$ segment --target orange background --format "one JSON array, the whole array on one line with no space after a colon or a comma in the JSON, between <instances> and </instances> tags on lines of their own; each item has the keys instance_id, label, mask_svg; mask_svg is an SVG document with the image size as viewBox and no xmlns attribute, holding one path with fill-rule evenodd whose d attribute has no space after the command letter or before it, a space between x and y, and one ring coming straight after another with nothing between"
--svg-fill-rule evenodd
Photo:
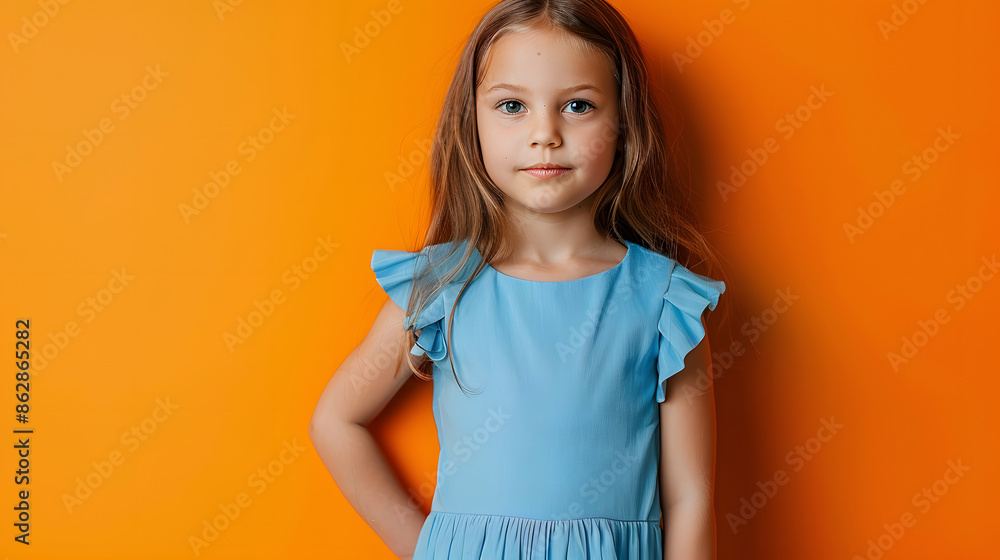
<instances>
[{"instance_id":1,"label":"orange background","mask_svg":"<svg viewBox=\"0 0 1000 560\"><path fill-rule=\"evenodd\" d=\"M394 557L347 503L310 445L307 429L314 405L330 376L364 335L385 298L368 266L374 248L413 249L428 218L426 169L419 143L429 138L462 43L491 2L400 1L401 9L351 58L341 51L387 2L243 2L220 14L210 0L70 2L48 19L36 14L50 1L6 0L0 8L0 27L9 43L0 49L0 324L0 347L13 354L16 319L30 317L33 355L29 423L16 423L12 363L0 409L7 432L0 454L1 555L10 558L390 558ZM987 163L998 151L996 6L987 2L818 1L657 3L620 0L614 3L634 26L692 159L700 210L727 265L730 319L713 330L712 349L722 353L732 339L752 348L723 369L716 382L719 425L717 496L719 558L875 558L866 551L881 538L885 558L995 558L1000 547L988 534L998 491L995 336L1000 278L976 276L997 250L997 179ZM437 450L428 384L414 378L371 426L403 483L427 511L432 493ZM31 547L14 544L15 428L31 427ZM253 501L197 555L189 540L242 491ZM772 137L779 147L736 191L721 197L716 185ZM680 72L673 58L728 7L735 16ZM888 361L936 312L948 319L898 371ZM904 164L933 147L940 126L959 135L916 179ZM224 339L277 289L282 297L247 337L230 347ZM823 85L833 96L809 110L791 138L775 127ZM969 466L967 473L935 486L944 495L924 509L912 497L946 477L949 460ZM920 8L885 37L877 25L903 6ZM850 239L844 224L858 224L860 206L878 214L861 234ZM87 477L100 484L74 506L64 502ZM890 191L895 179L907 188L879 213L877 192ZM409 157L418 163L399 185L385 180ZM844 426L824 443L812 439L829 418ZM78 144L86 154L67 172L54 169ZM769 496L758 489L781 469L788 479ZM729 525L745 502L759 505L734 532ZM774 312L778 289L799 296L789 308ZM885 529L909 512L915 522L894 537ZM950 293L960 284L972 289L961 310ZM97 467L116 452L122 461L103 477ZM791 461L797 446L812 447L809 461ZM263 485L253 474L270 466L274 475ZM757 338L752 321L769 322ZM45 25L23 31L31 17ZM126 437L134 425L145 440ZM271 118L287 107L286 123Z\"/></svg>"}]
</instances>

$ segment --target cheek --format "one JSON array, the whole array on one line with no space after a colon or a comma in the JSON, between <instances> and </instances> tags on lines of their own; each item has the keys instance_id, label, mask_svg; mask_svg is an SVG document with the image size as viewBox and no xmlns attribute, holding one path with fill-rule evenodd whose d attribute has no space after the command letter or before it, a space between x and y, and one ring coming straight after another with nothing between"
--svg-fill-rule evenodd
<instances>
[{"instance_id":1,"label":"cheek","mask_svg":"<svg viewBox=\"0 0 1000 560\"><path fill-rule=\"evenodd\" d=\"M484 161L488 168L500 166L501 167L510 162L510 131L488 121L479 121L478 126L479 141L481 148Z\"/></svg>"},{"instance_id":2,"label":"cheek","mask_svg":"<svg viewBox=\"0 0 1000 560\"><path fill-rule=\"evenodd\" d=\"M616 124L607 122L600 122L581 131L577 148L574 152L574 165L580 167L609 167L614 158L616 145Z\"/></svg>"}]
</instances>

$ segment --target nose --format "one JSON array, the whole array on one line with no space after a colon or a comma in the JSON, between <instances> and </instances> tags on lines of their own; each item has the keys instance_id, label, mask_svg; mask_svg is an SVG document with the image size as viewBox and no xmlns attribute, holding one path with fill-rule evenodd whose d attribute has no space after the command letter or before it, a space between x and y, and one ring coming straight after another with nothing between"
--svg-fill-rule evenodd
<instances>
[{"instance_id":1,"label":"nose","mask_svg":"<svg viewBox=\"0 0 1000 560\"><path fill-rule=\"evenodd\" d=\"M529 140L532 147L540 145L543 147L558 147L562 144L561 136L559 132L558 113L553 117L552 111L542 110L532 121Z\"/></svg>"}]
</instances>

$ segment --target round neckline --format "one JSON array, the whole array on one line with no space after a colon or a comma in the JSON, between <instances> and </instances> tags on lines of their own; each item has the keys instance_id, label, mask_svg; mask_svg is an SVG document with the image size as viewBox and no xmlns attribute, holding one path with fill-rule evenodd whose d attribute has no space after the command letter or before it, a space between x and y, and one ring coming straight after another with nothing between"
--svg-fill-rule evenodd
<instances>
[{"instance_id":1,"label":"round neckline","mask_svg":"<svg viewBox=\"0 0 1000 560\"><path fill-rule=\"evenodd\" d=\"M555 280L551 281L541 280L532 280L520 278L508 275L497 270L488 262L484 263L486 267L493 271L496 275L513 281L531 284L550 284L555 285L572 283L600 277L610 274L623 267L630 257L633 251L633 243L625 239L626 253L622 259L615 265L603 271L578 278L566 280Z\"/></svg>"}]
</instances>

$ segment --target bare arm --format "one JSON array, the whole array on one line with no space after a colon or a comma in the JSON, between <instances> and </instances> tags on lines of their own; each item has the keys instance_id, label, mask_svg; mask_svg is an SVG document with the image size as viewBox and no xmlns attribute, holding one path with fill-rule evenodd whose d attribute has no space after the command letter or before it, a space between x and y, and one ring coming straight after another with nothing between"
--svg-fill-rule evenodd
<instances>
[{"instance_id":1,"label":"bare arm","mask_svg":"<svg viewBox=\"0 0 1000 560\"><path fill-rule=\"evenodd\" d=\"M700 344L687 355L684 369L668 379L666 399L660 406L661 436L661 467L660 471L661 507L664 517L664 557L673 560L716 560L716 525L713 505L715 468L715 432L716 428L714 398L709 367L711 358L707 334ZM699 377L708 379L709 387L707 391L698 388Z\"/></svg>"},{"instance_id":2,"label":"bare arm","mask_svg":"<svg viewBox=\"0 0 1000 560\"><path fill-rule=\"evenodd\" d=\"M411 372L403 359L409 349L402 345L402 324L405 312L391 300L387 300L366 337L335 372L318 401L309 425L309 435L319 456L350 504L394 554L406 560L412 557L419 532L425 519L423 512L411 502L366 426L375 418L410 377ZM427 356L422 356L414 360L418 364Z\"/></svg>"}]
</instances>

